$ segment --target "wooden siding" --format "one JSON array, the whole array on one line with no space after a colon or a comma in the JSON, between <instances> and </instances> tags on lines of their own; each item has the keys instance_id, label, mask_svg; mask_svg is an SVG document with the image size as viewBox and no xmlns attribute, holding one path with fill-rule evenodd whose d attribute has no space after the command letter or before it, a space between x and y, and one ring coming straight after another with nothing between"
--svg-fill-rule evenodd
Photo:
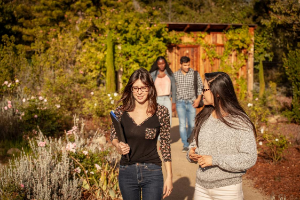
<instances>
[{"instance_id":1,"label":"wooden siding","mask_svg":"<svg viewBox=\"0 0 300 200\"><path fill-rule=\"evenodd\" d=\"M199 45L186 45L180 44L182 45L169 45L167 52L168 60L170 64L170 68L171 68L173 72L180 70L180 59L182 56L186 56L190 57L191 61L191 66L194 70L198 71L203 81L204 78L204 74L211 72L218 71L220 67L220 59L214 59L212 65L208 58L205 58L205 52L203 48ZM249 27L249 31L252 36L252 40L253 42L248 53L248 60L245 61L246 65L241 68L238 75L239 77L243 77L247 80L248 88L248 98L252 99L253 81L253 72L254 50L254 27ZM222 55L224 51L224 44L226 43L226 39L223 32L211 32L203 39L209 44L215 44L216 52L220 55ZM236 54L234 51L230 56L227 61L232 64L236 62L237 58ZM193 42L193 38L190 38L184 35L181 39L183 43L186 42Z\"/></svg>"}]
</instances>

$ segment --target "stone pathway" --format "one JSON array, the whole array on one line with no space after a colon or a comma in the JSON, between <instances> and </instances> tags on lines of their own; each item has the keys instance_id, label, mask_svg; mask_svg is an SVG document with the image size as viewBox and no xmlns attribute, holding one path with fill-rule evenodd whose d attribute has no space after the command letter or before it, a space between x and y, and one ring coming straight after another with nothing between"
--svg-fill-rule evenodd
<instances>
[{"instance_id":1,"label":"stone pathway","mask_svg":"<svg viewBox=\"0 0 300 200\"><path fill-rule=\"evenodd\" d=\"M172 155L173 184L173 191L171 195L165 199L168 200L192 200L193 198L194 189L196 177L196 171L199 165L193 164L188 162L186 158L186 153L182 153L182 144L179 133L179 122L178 118L173 117L172 121L171 136L172 141L171 145ZM243 182L244 200L267 200L268 198L261 193L257 189L252 186L253 184L251 180L244 179ZM165 170L164 167L163 165L163 170Z\"/></svg>"}]
</instances>

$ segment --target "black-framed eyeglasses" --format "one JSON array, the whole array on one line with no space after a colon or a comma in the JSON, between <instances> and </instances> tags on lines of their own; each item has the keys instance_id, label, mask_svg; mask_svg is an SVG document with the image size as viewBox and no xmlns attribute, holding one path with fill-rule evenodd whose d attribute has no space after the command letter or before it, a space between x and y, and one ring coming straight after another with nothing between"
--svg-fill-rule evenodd
<instances>
[{"instance_id":1,"label":"black-framed eyeglasses","mask_svg":"<svg viewBox=\"0 0 300 200\"><path fill-rule=\"evenodd\" d=\"M137 92L140 90L142 91L140 92L148 92L149 88L148 86L138 87L133 87L135 86L131 87L131 91L136 93Z\"/></svg>"},{"instance_id":2,"label":"black-framed eyeglasses","mask_svg":"<svg viewBox=\"0 0 300 200\"><path fill-rule=\"evenodd\" d=\"M207 91L211 89L204 89L203 87L202 92L205 93L203 92Z\"/></svg>"}]
</instances>

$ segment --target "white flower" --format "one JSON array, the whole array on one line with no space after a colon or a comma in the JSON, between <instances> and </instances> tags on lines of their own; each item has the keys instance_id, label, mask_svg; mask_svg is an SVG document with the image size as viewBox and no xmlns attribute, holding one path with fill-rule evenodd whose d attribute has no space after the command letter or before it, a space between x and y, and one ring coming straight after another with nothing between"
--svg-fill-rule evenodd
<instances>
[{"instance_id":1,"label":"white flower","mask_svg":"<svg viewBox=\"0 0 300 200\"><path fill-rule=\"evenodd\" d=\"M256 98L255 101L258 101L258 98Z\"/></svg>"},{"instance_id":2,"label":"white flower","mask_svg":"<svg viewBox=\"0 0 300 200\"><path fill-rule=\"evenodd\" d=\"M4 108L6 111L8 109L6 105Z\"/></svg>"},{"instance_id":3,"label":"white flower","mask_svg":"<svg viewBox=\"0 0 300 200\"><path fill-rule=\"evenodd\" d=\"M91 95L94 95L94 92L91 92Z\"/></svg>"},{"instance_id":4,"label":"white flower","mask_svg":"<svg viewBox=\"0 0 300 200\"><path fill-rule=\"evenodd\" d=\"M115 92L114 95L115 97L118 96L118 93Z\"/></svg>"},{"instance_id":5,"label":"white flower","mask_svg":"<svg viewBox=\"0 0 300 200\"><path fill-rule=\"evenodd\" d=\"M95 164L95 166L97 170L101 170L101 167L97 164Z\"/></svg>"},{"instance_id":6,"label":"white flower","mask_svg":"<svg viewBox=\"0 0 300 200\"><path fill-rule=\"evenodd\" d=\"M47 102L47 99L44 99L44 102Z\"/></svg>"},{"instance_id":7,"label":"white flower","mask_svg":"<svg viewBox=\"0 0 300 200\"><path fill-rule=\"evenodd\" d=\"M108 98L111 100L112 100L112 97Z\"/></svg>"},{"instance_id":8,"label":"white flower","mask_svg":"<svg viewBox=\"0 0 300 200\"><path fill-rule=\"evenodd\" d=\"M72 151L74 154L76 150L75 151L76 145L76 143L71 143L69 142L66 147L67 152L68 151Z\"/></svg>"},{"instance_id":9,"label":"white flower","mask_svg":"<svg viewBox=\"0 0 300 200\"><path fill-rule=\"evenodd\" d=\"M35 97L33 96L31 96L31 99L35 99Z\"/></svg>"},{"instance_id":10,"label":"white flower","mask_svg":"<svg viewBox=\"0 0 300 200\"><path fill-rule=\"evenodd\" d=\"M80 173L81 171L82 170L78 167L74 169L75 172Z\"/></svg>"},{"instance_id":11,"label":"white flower","mask_svg":"<svg viewBox=\"0 0 300 200\"><path fill-rule=\"evenodd\" d=\"M10 83L6 86L10 87L11 85L11 83Z\"/></svg>"},{"instance_id":12,"label":"white flower","mask_svg":"<svg viewBox=\"0 0 300 200\"><path fill-rule=\"evenodd\" d=\"M54 105L58 108L60 108L60 105L58 104Z\"/></svg>"},{"instance_id":13,"label":"white flower","mask_svg":"<svg viewBox=\"0 0 300 200\"><path fill-rule=\"evenodd\" d=\"M264 132L264 127L262 127L260 131L262 135Z\"/></svg>"},{"instance_id":14,"label":"white flower","mask_svg":"<svg viewBox=\"0 0 300 200\"><path fill-rule=\"evenodd\" d=\"M26 102L26 99L24 97L22 101L25 102Z\"/></svg>"},{"instance_id":15,"label":"white flower","mask_svg":"<svg viewBox=\"0 0 300 200\"><path fill-rule=\"evenodd\" d=\"M254 105L252 103L247 103L249 104L246 106L251 107Z\"/></svg>"},{"instance_id":16,"label":"white flower","mask_svg":"<svg viewBox=\"0 0 300 200\"><path fill-rule=\"evenodd\" d=\"M111 100L111 104L114 104L114 100Z\"/></svg>"},{"instance_id":17,"label":"white flower","mask_svg":"<svg viewBox=\"0 0 300 200\"><path fill-rule=\"evenodd\" d=\"M97 103L95 103L94 106L97 106Z\"/></svg>"},{"instance_id":18,"label":"white flower","mask_svg":"<svg viewBox=\"0 0 300 200\"><path fill-rule=\"evenodd\" d=\"M83 154L86 155L88 154L88 151L83 151Z\"/></svg>"},{"instance_id":19,"label":"white flower","mask_svg":"<svg viewBox=\"0 0 300 200\"><path fill-rule=\"evenodd\" d=\"M112 95L108 94L109 97Z\"/></svg>"},{"instance_id":20,"label":"white flower","mask_svg":"<svg viewBox=\"0 0 300 200\"><path fill-rule=\"evenodd\" d=\"M94 174L94 172L90 172L90 174Z\"/></svg>"},{"instance_id":21,"label":"white flower","mask_svg":"<svg viewBox=\"0 0 300 200\"><path fill-rule=\"evenodd\" d=\"M3 85L7 85L8 83L8 81L4 81Z\"/></svg>"},{"instance_id":22,"label":"white flower","mask_svg":"<svg viewBox=\"0 0 300 200\"><path fill-rule=\"evenodd\" d=\"M19 80L18 79L14 82L19 83Z\"/></svg>"},{"instance_id":23,"label":"white flower","mask_svg":"<svg viewBox=\"0 0 300 200\"><path fill-rule=\"evenodd\" d=\"M276 137L275 141L278 142L279 141Z\"/></svg>"},{"instance_id":24,"label":"white flower","mask_svg":"<svg viewBox=\"0 0 300 200\"><path fill-rule=\"evenodd\" d=\"M44 99L41 95L39 98L39 100L43 100Z\"/></svg>"},{"instance_id":25,"label":"white flower","mask_svg":"<svg viewBox=\"0 0 300 200\"><path fill-rule=\"evenodd\" d=\"M263 144L261 140L259 143L259 145L262 145Z\"/></svg>"}]
</instances>

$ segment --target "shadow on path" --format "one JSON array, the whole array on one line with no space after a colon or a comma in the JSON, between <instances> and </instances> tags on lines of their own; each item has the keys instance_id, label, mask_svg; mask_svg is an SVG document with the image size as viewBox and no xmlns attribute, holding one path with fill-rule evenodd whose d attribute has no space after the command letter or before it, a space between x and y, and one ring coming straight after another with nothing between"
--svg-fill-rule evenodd
<instances>
[{"instance_id":1,"label":"shadow on path","mask_svg":"<svg viewBox=\"0 0 300 200\"><path fill-rule=\"evenodd\" d=\"M193 198L194 191L194 187L191 187L190 185L190 181L188 177L182 177L173 183L173 191L169 197L165 198L167 200L192 200Z\"/></svg>"},{"instance_id":2,"label":"shadow on path","mask_svg":"<svg viewBox=\"0 0 300 200\"><path fill-rule=\"evenodd\" d=\"M179 130L179 126L178 125L176 126L171 127L170 134L171 132L171 141L172 139L171 143L175 143L179 140L181 140Z\"/></svg>"}]
</instances>

